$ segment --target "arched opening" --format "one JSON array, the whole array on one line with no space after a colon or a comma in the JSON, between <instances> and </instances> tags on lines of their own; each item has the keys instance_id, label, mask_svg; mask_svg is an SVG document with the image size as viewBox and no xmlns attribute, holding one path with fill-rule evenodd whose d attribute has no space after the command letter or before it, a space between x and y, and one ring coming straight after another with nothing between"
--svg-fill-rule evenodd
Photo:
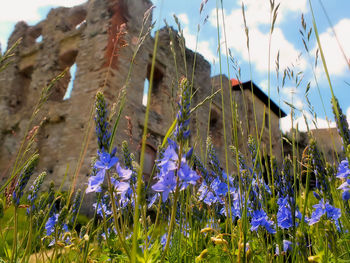
<instances>
[{"instance_id":1,"label":"arched opening","mask_svg":"<svg viewBox=\"0 0 350 263\"><path fill-rule=\"evenodd\" d=\"M161 94L161 87L163 80L164 74L164 70L159 63L157 63L154 68L153 81L151 97L152 96L151 102L150 109L160 114L161 114L161 110L159 100L159 98ZM147 105L148 97L148 93L150 82L150 77L152 64L150 62L147 67L147 74L144 83L144 88L143 92L142 105L146 106Z\"/></svg>"}]
</instances>

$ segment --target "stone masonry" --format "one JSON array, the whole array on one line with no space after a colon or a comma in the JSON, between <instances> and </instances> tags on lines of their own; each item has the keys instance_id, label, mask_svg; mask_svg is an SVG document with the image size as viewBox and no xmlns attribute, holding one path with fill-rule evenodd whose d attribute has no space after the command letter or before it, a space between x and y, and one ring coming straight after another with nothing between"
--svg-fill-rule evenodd
<instances>
[{"instance_id":1,"label":"stone masonry","mask_svg":"<svg viewBox=\"0 0 350 263\"><path fill-rule=\"evenodd\" d=\"M121 89L125 85L132 57L136 48L145 13L152 5L149 0L90 0L85 4L71 8L58 8L51 10L46 19L34 26L29 26L23 22L18 22L8 42L8 47L21 37L22 41L13 58L13 63L0 74L0 179L1 183L8 177L30 116L44 86L64 70L76 64L76 70L73 89L69 99L63 100L69 82L72 77L68 72L54 87L46 103L42 108L33 126L42 122L34 147L40 155L38 171L46 170L49 175L47 182L54 180L57 187L66 173L68 177L63 188L68 189L74 175L78 173L77 188L84 188L90 173L91 159L96 155L97 147L93 121L82 166L78 166L78 161L82 148L84 137L89 129L89 122L96 92L102 88L111 108L117 104ZM229 90L232 90L232 99L236 102L239 121L238 144L242 152L246 153L246 145L248 133L256 134L252 104L253 96L250 90L242 90L232 89L232 83L226 76L210 77L211 70L210 65L200 54L196 54L190 50L181 48L181 41L176 31L164 28L159 31L159 40L155 64L154 85L151 98L151 109L148 130L149 136L147 141L145 170L149 169L150 164L154 161L156 150L175 117L177 112L178 83L182 76L191 76L195 57L196 62L192 88L196 91L192 102L194 106L216 90L223 86L224 96L227 143L233 144ZM122 140L127 140L138 161L138 154L144 122L145 107L142 103L145 79L149 78L153 51L154 39L148 35L134 60L130 81L126 85L126 104L117 130L116 145L120 150ZM209 101L195 111L191 119L192 143L200 156L204 154L208 127L224 169L224 149L221 93L214 97L211 107ZM278 114L272 113L273 146L273 154L281 161L280 131ZM264 125L262 113L266 111L267 104L255 95L258 131ZM266 127L262 147L269 154L269 141ZM148 20L145 25L145 30L152 24ZM124 27L127 33L122 35Z\"/></svg>"}]
</instances>

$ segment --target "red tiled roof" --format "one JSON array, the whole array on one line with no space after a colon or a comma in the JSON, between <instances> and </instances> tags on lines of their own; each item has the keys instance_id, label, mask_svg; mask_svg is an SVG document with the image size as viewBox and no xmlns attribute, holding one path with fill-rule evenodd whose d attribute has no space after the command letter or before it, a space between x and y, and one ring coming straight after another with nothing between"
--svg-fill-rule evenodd
<instances>
[{"instance_id":1,"label":"red tiled roof","mask_svg":"<svg viewBox=\"0 0 350 263\"><path fill-rule=\"evenodd\" d=\"M231 81L231 85L234 86L241 84L241 82L236 79L232 78Z\"/></svg>"}]
</instances>

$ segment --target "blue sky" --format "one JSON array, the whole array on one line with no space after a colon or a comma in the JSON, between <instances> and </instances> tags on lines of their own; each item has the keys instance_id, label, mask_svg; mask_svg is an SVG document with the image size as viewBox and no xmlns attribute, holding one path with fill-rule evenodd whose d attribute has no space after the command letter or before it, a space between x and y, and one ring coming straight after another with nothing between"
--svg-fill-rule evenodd
<instances>
[{"instance_id":1,"label":"blue sky","mask_svg":"<svg viewBox=\"0 0 350 263\"><path fill-rule=\"evenodd\" d=\"M311 15L308 0L276 0L280 5L275 27L272 37L270 58L271 64L270 76L271 80L270 90L272 99L277 103L289 114L290 108L284 101L293 102L296 107L303 111L312 127L312 118L305 99L305 90L308 82L312 82L309 94L309 98L316 113L318 127L329 127L325 119L327 114L329 119L333 120L330 103L330 90L319 58L318 66L314 69L316 48L316 42L313 34L308 45L309 55L305 51L299 30L301 29L301 14L303 13L308 27L312 26ZM237 71L233 69L232 63L227 66L227 59L225 55L225 42L241 69L241 80L246 81L252 78L255 83L267 92L268 86L268 45L270 22L270 7L269 0L244 0L247 24L249 28L250 58L250 64L246 44L241 7L242 1L230 0L224 1L223 6L226 35L226 42L223 33L222 15L219 15L220 42L222 49L222 73L234 77ZM345 114L350 118L350 71L345 59L342 55L329 23L320 5L321 1L325 8L341 45L349 62L350 51L350 1L346 0L312 0L315 15L322 45L331 76L332 85ZM163 19L176 28L172 14L176 14L181 23L188 47L194 50L196 46L196 40L198 24L200 28L198 46L197 50L212 64L212 75L219 74L218 45L216 8L217 0L179 0L175 1L165 0L152 0L155 6L153 19L159 21L157 26L163 26ZM3 4L0 19L0 41L3 49L16 21L23 20L31 24L35 24L46 16L51 7L58 6L71 6L85 2L82 0L11 0ZM295 81L287 81L278 94L275 65L278 50L280 54L280 88L283 71L286 67L293 68L295 73L302 72L303 80L296 89ZM306 129L301 112L297 111L296 120L301 130ZM291 127L290 116L281 122L282 129L287 130ZM318 91L315 84L313 71L316 75L320 93L324 101L326 113L324 111ZM199 10L202 2L205 6L200 14ZM331 121L330 126L334 126L335 122Z\"/></svg>"}]
</instances>

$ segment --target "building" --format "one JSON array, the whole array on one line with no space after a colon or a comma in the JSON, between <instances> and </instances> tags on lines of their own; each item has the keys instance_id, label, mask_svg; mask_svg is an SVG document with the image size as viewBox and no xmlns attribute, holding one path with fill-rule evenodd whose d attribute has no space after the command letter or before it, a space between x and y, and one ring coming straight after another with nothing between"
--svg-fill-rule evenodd
<instances>
[{"instance_id":1,"label":"building","mask_svg":"<svg viewBox=\"0 0 350 263\"><path fill-rule=\"evenodd\" d=\"M71 8L58 8L51 10L46 19L31 27L22 21L18 23L8 42L8 47L21 37L22 43L13 58L13 63L0 73L0 177L2 181L8 178L21 140L24 136L33 108L40 96L42 88L66 68L75 69L68 72L65 77L57 82L30 129L41 123L34 147L40 155L38 171L48 170L49 177L47 183L53 178L58 186L65 174L69 175L63 188L67 189L74 175L78 173L78 180L80 187L84 186L90 173L91 159L96 155L97 145L93 127L88 126L96 92L102 87L111 108L115 107L122 89L126 87L126 104L118 127L116 140L119 150L123 140L128 140L132 152L137 153L140 145L144 122L145 107L143 103L144 88L149 78L154 42L153 37L147 36L134 61L130 80L126 82L133 54L138 47L140 29L144 21L144 14L152 6L149 0L90 0L85 4ZM210 64L200 55L188 49L181 49L182 41L174 30L163 27L160 31L155 65L154 86L152 91L146 155L145 175L149 174L155 157L156 150L175 117L177 112L176 98L179 79L183 76L191 76L194 68L193 89L196 91L192 102L195 106L223 85L224 96L227 142L232 143L232 128L230 106L230 89L236 104L241 128L239 134L239 146L245 154L248 133L254 133L253 100L256 109L258 130L265 126L262 149L268 149L269 142L263 114L268 112L268 98L253 82L244 83L232 82L225 76L210 77ZM224 161L224 150L221 94L213 98L212 105L208 102L194 112L191 120L192 140L198 154L203 156L208 127L221 161ZM279 117L286 115L271 101L272 146L274 155L281 160ZM82 150L86 156L80 165L78 161ZM67 92L74 78L74 86L69 96ZM89 139L86 148L82 147L86 135ZM145 29L149 28L151 23L149 19L145 24Z\"/></svg>"}]
</instances>

